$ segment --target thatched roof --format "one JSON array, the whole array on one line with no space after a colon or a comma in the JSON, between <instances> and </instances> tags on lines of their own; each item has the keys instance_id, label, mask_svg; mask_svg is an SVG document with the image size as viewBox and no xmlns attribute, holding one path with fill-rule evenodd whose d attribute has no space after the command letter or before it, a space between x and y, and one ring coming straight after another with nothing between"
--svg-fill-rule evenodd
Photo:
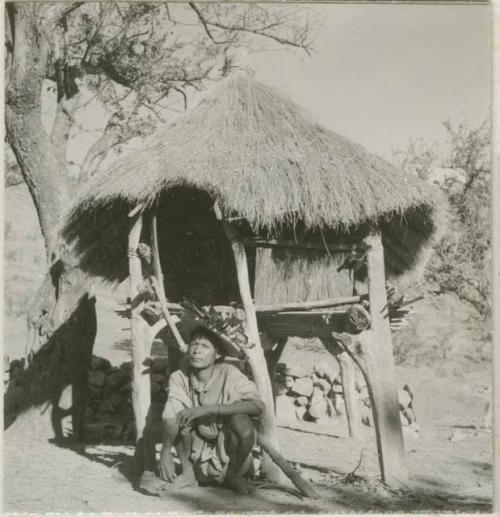
<instances>
[{"instance_id":1,"label":"thatched roof","mask_svg":"<svg viewBox=\"0 0 500 517\"><path fill-rule=\"evenodd\" d=\"M250 222L252 226L270 227L291 217L302 219L308 227L349 227L369 220L374 222L387 215L403 214L411 207L432 208L431 190L427 184L412 175L396 170L392 165L345 138L311 121L298 106L272 88L238 74L224 81L191 112L156 132L141 149L118 160L95 180L80 200L80 208L90 208L120 199L131 203L153 203L162 191L177 185L189 185L210 192L228 212L236 212Z\"/></svg>"},{"instance_id":2,"label":"thatched roof","mask_svg":"<svg viewBox=\"0 0 500 517\"><path fill-rule=\"evenodd\" d=\"M427 247L436 228L436 205L432 187L413 175L398 170L386 161L370 153L361 146L315 123L294 103L272 88L247 77L237 75L223 81L195 108L159 130L145 141L142 148L118 160L92 180L75 203L67 223L66 236L70 239L81 238L80 248L88 257L91 250L82 250L88 245L93 249L100 247L88 229L89 222L104 217L110 220L123 219L120 232L126 227L126 210L140 203L146 207L154 205L160 197L181 188L193 188L218 201L225 214L237 214L245 219L254 230L278 230L288 223L300 221L306 231L321 229L344 232L376 225L382 229L390 269L398 274L414 266L421 250ZM87 234L83 241L79 232L83 225Z\"/></svg>"}]
</instances>

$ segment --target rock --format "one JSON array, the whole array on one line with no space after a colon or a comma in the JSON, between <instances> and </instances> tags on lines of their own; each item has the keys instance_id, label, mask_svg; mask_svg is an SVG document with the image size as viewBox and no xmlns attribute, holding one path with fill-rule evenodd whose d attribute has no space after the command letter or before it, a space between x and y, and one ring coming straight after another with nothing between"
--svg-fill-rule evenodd
<instances>
[{"instance_id":1,"label":"rock","mask_svg":"<svg viewBox=\"0 0 500 517\"><path fill-rule=\"evenodd\" d=\"M331 391L334 393L338 394L342 394L343 392L343 388L341 383L334 382L331 387Z\"/></svg>"},{"instance_id":2,"label":"rock","mask_svg":"<svg viewBox=\"0 0 500 517\"><path fill-rule=\"evenodd\" d=\"M162 389L161 385L153 381L151 383L151 394L154 395L162 391Z\"/></svg>"},{"instance_id":3,"label":"rock","mask_svg":"<svg viewBox=\"0 0 500 517\"><path fill-rule=\"evenodd\" d=\"M106 375L104 371L100 370L93 370L95 371L90 371L89 374L88 381L89 385L97 387L102 387L104 384L106 379Z\"/></svg>"},{"instance_id":4,"label":"rock","mask_svg":"<svg viewBox=\"0 0 500 517\"><path fill-rule=\"evenodd\" d=\"M128 375L124 372L122 370L118 369L117 371L107 375L106 380L106 385L110 387L111 388L116 388L120 386L129 381L129 379Z\"/></svg>"},{"instance_id":5,"label":"rock","mask_svg":"<svg viewBox=\"0 0 500 517\"><path fill-rule=\"evenodd\" d=\"M119 388L119 392L123 394L125 394L130 393L130 392L132 388L132 383L131 381L127 381L124 385Z\"/></svg>"},{"instance_id":6,"label":"rock","mask_svg":"<svg viewBox=\"0 0 500 517\"><path fill-rule=\"evenodd\" d=\"M408 391L404 389L400 389L398 392L398 397L399 405L401 409L405 409L406 408L411 404L412 400Z\"/></svg>"},{"instance_id":7,"label":"rock","mask_svg":"<svg viewBox=\"0 0 500 517\"><path fill-rule=\"evenodd\" d=\"M116 393L114 393L110 396L109 401L115 409L117 408L123 403L124 399L123 397Z\"/></svg>"},{"instance_id":8,"label":"rock","mask_svg":"<svg viewBox=\"0 0 500 517\"><path fill-rule=\"evenodd\" d=\"M302 377L296 379L294 385L291 389L292 392L300 396L310 397L313 392L313 388L314 388L312 379L309 377Z\"/></svg>"},{"instance_id":9,"label":"rock","mask_svg":"<svg viewBox=\"0 0 500 517\"><path fill-rule=\"evenodd\" d=\"M97 412L101 415L108 413L112 413L116 410L115 409L113 405L110 401L111 400L103 400L98 404L97 408Z\"/></svg>"},{"instance_id":10,"label":"rock","mask_svg":"<svg viewBox=\"0 0 500 517\"><path fill-rule=\"evenodd\" d=\"M335 367L330 364L326 362L322 362L315 365L314 367L314 371L318 377L322 378L329 382L329 384L332 384L339 373L339 366Z\"/></svg>"},{"instance_id":11,"label":"rock","mask_svg":"<svg viewBox=\"0 0 500 517\"><path fill-rule=\"evenodd\" d=\"M284 374L285 371L287 367L288 366L284 363L280 362L276 364L275 368L275 372L277 373Z\"/></svg>"},{"instance_id":12,"label":"rock","mask_svg":"<svg viewBox=\"0 0 500 517\"><path fill-rule=\"evenodd\" d=\"M159 373L164 374L167 372L168 368L168 359L165 357L160 357L153 359L151 369L154 373L161 374Z\"/></svg>"},{"instance_id":13,"label":"rock","mask_svg":"<svg viewBox=\"0 0 500 517\"><path fill-rule=\"evenodd\" d=\"M300 406L302 407L296 407L295 412L296 419L303 420L307 410L306 411L306 407Z\"/></svg>"},{"instance_id":14,"label":"rock","mask_svg":"<svg viewBox=\"0 0 500 517\"><path fill-rule=\"evenodd\" d=\"M276 415L279 422L287 423L293 422L296 418L295 413L296 407L293 400L289 397L285 395L280 396L276 397Z\"/></svg>"},{"instance_id":15,"label":"rock","mask_svg":"<svg viewBox=\"0 0 500 517\"><path fill-rule=\"evenodd\" d=\"M295 384L295 380L294 378L290 376L286 376L285 379L285 387L289 389L293 388L294 384Z\"/></svg>"},{"instance_id":16,"label":"rock","mask_svg":"<svg viewBox=\"0 0 500 517\"><path fill-rule=\"evenodd\" d=\"M160 374L152 374L151 377L152 382L162 385L166 384L168 381L168 379L166 375Z\"/></svg>"},{"instance_id":17,"label":"rock","mask_svg":"<svg viewBox=\"0 0 500 517\"><path fill-rule=\"evenodd\" d=\"M304 396L300 396L295 399L295 405L298 406L306 406L308 403L308 398Z\"/></svg>"},{"instance_id":18,"label":"rock","mask_svg":"<svg viewBox=\"0 0 500 517\"><path fill-rule=\"evenodd\" d=\"M284 371L285 375L293 377L296 379L306 377L310 374L309 373L302 365L298 364L294 364L292 365L287 365Z\"/></svg>"},{"instance_id":19,"label":"rock","mask_svg":"<svg viewBox=\"0 0 500 517\"><path fill-rule=\"evenodd\" d=\"M101 397L102 390L102 386L96 386L89 384L87 388L90 398L95 400L96 399Z\"/></svg>"},{"instance_id":20,"label":"rock","mask_svg":"<svg viewBox=\"0 0 500 517\"><path fill-rule=\"evenodd\" d=\"M167 393L163 390L160 390L160 391L154 394L152 394L152 401L157 402L165 403L168 397Z\"/></svg>"},{"instance_id":21,"label":"rock","mask_svg":"<svg viewBox=\"0 0 500 517\"><path fill-rule=\"evenodd\" d=\"M85 409L84 413L84 417L87 421L87 419L91 419L94 415L94 409L90 406L86 406Z\"/></svg>"},{"instance_id":22,"label":"rock","mask_svg":"<svg viewBox=\"0 0 500 517\"><path fill-rule=\"evenodd\" d=\"M345 415L345 402L342 396L341 396L337 394L336 395L333 401L334 406L337 416L341 416Z\"/></svg>"},{"instance_id":23,"label":"rock","mask_svg":"<svg viewBox=\"0 0 500 517\"><path fill-rule=\"evenodd\" d=\"M122 363L119 367L119 368L131 378L132 376L133 367L133 363L130 361L128 362Z\"/></svg>"},{"instance_id":24,"label":"rock","mask_svg":"<svg viewBox=\"0 0 500 517\"><path fill-rule=\"evenodd\" d=\"M274 379L273 386L274 384L274 392L276 396L278 396L284 394L287 390L287 388L285 382L285 378L283 375L279 374L275 374Z\"/></svg>"},{"instance_id":25,"label":"rock","mask_svg":"<svg viewBox=\"0 0 500 517\"><path fill-rule=\"evenodd\" d=\"M106 371L111 367L111 363L107 359L93 355L91 360L90 369L95 371L96 370L101 370Z\"/></svg>"},{"instance_id":26,"label":"rock","mask_svg":"<svg viewBox=\"0 0 500 517\"><path fill-rule=\"evenodd\" d=\"M317 419L328 416L327 415L328 408L326 398L323 394L319 397L315 397L312 399L308 409L309 414L312 418Z\"/></svg>"},{"instance_id":27,"label":"rock","mask_svg":"<svg viewBox=\"0 0 500 517\"><path fill-rule=\"evenodd\" d=\"M316 382L313 381L314 386L319 388L325 394L329 392L331 388L331 385L326 379L322 378L318 378Z\"/></svg>"}]
</instances>

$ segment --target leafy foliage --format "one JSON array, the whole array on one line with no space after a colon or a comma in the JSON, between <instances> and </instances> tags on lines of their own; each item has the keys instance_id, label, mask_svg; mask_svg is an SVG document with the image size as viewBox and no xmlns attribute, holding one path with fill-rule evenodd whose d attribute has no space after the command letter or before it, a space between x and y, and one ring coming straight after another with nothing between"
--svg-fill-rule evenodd
<instances>
[{"instance_id":1,"label":"leafy foliage","mask_svg":"<svg viewBox=\"0 0 500 517\"><path fill-rule=\"evenodd\" d=\"M447 149L441 150L436 146L411 142L407 150L396 156L402 166L427 180L436 183L446 196L450 209L450 216L446 233L435 249L425 272L426 289L435 293L454 293L461 299L471 304L485 317L490 311L491 281L491 230L490 217L491 197L490 186L491 176L490 147L491 139L489 121L472 128L466 122L455 126L447 122L445 125L448 135Z\"/></svg>"}]
</instances>

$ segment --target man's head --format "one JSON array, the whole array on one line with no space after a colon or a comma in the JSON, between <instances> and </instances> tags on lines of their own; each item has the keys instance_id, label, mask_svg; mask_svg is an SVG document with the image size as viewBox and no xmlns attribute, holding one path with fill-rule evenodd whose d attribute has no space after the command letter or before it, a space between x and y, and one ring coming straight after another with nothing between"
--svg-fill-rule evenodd
<instances>
[{"instance_id":1,"label":"man's head","mask_svg":"<svg viewBox=\"0 0 500 517\"><path fill-rule=\"evenodd\" d=\"M187 353L190 366L196 369L204 369L211 366L217 362L222 361L225 354L223 349L217 337L209 330L203 327L197 327L191 334Z\"/></svg>"}]
</instances>

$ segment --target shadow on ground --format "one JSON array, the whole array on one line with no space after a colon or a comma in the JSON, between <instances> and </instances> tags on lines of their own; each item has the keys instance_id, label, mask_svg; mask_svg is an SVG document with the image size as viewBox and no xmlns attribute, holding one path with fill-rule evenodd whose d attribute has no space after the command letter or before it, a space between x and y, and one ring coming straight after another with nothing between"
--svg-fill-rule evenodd
<instances>
[{"instance_id":1,"label":"shadow on ground","mask_svg":"<svg viewBox=\"0 0 500 517\"><path fill-rule=\"evenodd\" d=\"M190 506L194 511L210 512L231 511L259 512L268 511L281 513L292 512L323 513L328 512L432 512L489 513L492 511L492 498L482 495L474 494L474 490L462 492L454 491L447 485L433 478L421 478L413 480L408 488L397 490L390 490L378 480L355 476L348 480L334 471L327 472L323 467L320 472L313 468L303 468L302 475L312 481L322 497L316 501L298 497L275 488L258 488L256 496L244 496L219 487L198 487L180 490L173 489L162 495L160 499L171 500ZM132 446L105 444L95 445L69 445L65 447L90 460L117 470L130 484L132 489L140 492L146 497L159 497L146 494L138 489L138 476L136 472ZM478 468L491 470L491 465L478 463Z\"/></svg>"}]
</instances>

